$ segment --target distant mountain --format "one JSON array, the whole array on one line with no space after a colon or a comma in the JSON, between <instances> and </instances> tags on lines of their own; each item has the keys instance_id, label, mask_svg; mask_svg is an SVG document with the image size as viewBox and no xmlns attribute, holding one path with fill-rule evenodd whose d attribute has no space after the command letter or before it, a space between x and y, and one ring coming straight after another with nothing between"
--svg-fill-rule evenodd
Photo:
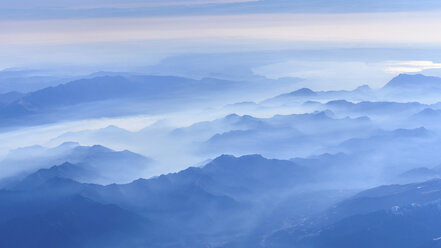
<instances>
[{"instance_id":1,"label":"distant mountain","mask_svg":"<svg viewBox=\"0 0 441 248\"><path fill-rule=\"evenodd\" d=\"M20 190L0 190L0 246L5 247L17 247L42 246L50 248L63 247L138 247L154 242L152 239L161 227L152 223L141 216L112 204L103 204L82 196L80 191L100 187L96 185L80 184L70 180L54 177L28 187L21 186Z\"/></svg>"},{"instance_id":2,"label":"distant mountain","mask_svg":"<svg viewBox=\"0 0 441 248\"><path fill-rule=\"evenodd\" d=\"M439 95L441 92L441 78L431 76L427 76L420 74L411 75L407 74L401 74L394 78L381 89L381 93L387 96L391 97L395 99L418 101L431 102L439 102Z\"/></svg>"},{"instance_id":3,"label":"distant mountain","mask_svg":"<svg viewBox=\"0 0 441 248\"><path fill-rule=\"evenodd\" d=\"M410 116L406 122L406 124L416 126L421 126L432 129L433 130L439 129L439 125L438 124L441 120L441 110L437 109L432 109L433 105L432 104L430 108L425 108L425 109Z\"/></svg>"},{"instance_id":4,"label":"distant mountain","mask_svg":"<svg viewBox=\"0 0 441 248\"><path fill-rule=\"evenodd\" d=\"M420 89L433 90L441 90L441 78L437 77L430 76L426 76L421 74L409 75L411 74L400 74L387 83L384 87L386 89L409 90L416 90Z\"/></svg>"},{"instance_id":5,"label":"distant mountain","mask_svg":"<svg viewBox=\"0 0 441 248\"><path fill-rule=\"evenodd\" d=\"M262 102L263 105L272 105L276 104L281 105L288 105L301 103L312 100L319 101L317 100L326 101L342 99L357 101L364 101L369 100L376 99L375 93L377 93L367 85L363 85L353 90L326 91L314 91L308 88L302 88L292 92L278 95L278 96L268 99Z\"/></svg>"},{"instance_id":6,"label":"distant mountain","mask_svg":"<svg viewBox=\"0 0 441 248\"><path fill-rule=\"evenodd\" d=\"M365 167L366 173L375 173L375 178L380 179L395 177L409 170L420 167L431 167L441 163L441 161L435 149L441 144L441 139L436 133L425 128L416 128L414 129L399 129L388 131L378 130L375 134L365 138L352 138L334 147L329 149L333 153L346 153L357 158L357 162L360 167ZM376 170L369 170L372 166L374 163ZM404 153L401 151L409 151ZM424 156L424 160L420 159Z\"/></svg>"},{"instance_id":7,"label":"distant mountain","mask_svg":"<svg viewBox=\"0 0 441 248\"><path fill-rule=\"evenodd\" d=\"M402 146L413 145L408 143L402 143L403 140L413 140L415 145L419 140L423 143L427 142L430 143L429 139L428 141L423 139L429 137L434 134L427 129L420 127L422 128L410 129L398 129L390 131L383 131L379 130L376 134L367 138L353 138L346 141L339 145L341 147L353 152L357 151L357 152L373 150L378 149L378 145L387 146L401 145Z\"/></svg>"},{"instance_id":8,"label":"distant mountain","mask_svg":"<svg viewBox=\"0 0 441 248\"><path fill-rule=\"evenodd\" d=\"M69 105L98 101L122 99L131 100L148 100L157 99L166 96L172 96L178 93L190 92L199 86L201 91L212 88L227 87L227 81L216 80L212 79L205 79L201 81L184 78L165 76L105 76L79 80L33 92L23 97L21 106L30 106L36 108L50 108Z\"/></svg>"},{"instance_id":9,"label":"distant mountain","mask_svg":"<svg viewBox=\"0 0 441 248\"><path fill-rule=\"evenodd\" d=\"M132 202L136 205L143 205L146 214L150 215L151 207L159 207L159 203L165 201L174 201L178 200L191 201L191 204L208 204L208 202L198 201L193 201L190 197L194 197L190 191L187 195L183 191L190 190L198 194L203 194L202 196L220 200L233 206L239 203L252 202L269 192L277 191L287 189L291 186L299 185L306 180L306 175L307 169L297 165L290 161L282 160L266 159L258 155L253 155L238 157L224 155L215 159L204 166L199 168L195 167L191 167L178 173L169 174L147 180L143 179L137 180L130 184L118 185L110 185L104 188L105 190L100 192L101 196L109 200L119 202ZM168 207L178 210L183 206L182 203L177 205L172 204ZM153 196L161 197L156 200ZM179 191L182 195L176 195ZM190 211L191 207L185 211Z\"/></svg>"},{"instance_id":10,"label":"distant mountain","mask_svg":"<svg viewBox=\"0 0 441 248\"><path fill-rule=\"evenodd\" d=\"M439 110L435 110L431 108L427 108L423 110L414 115L413 116L413 117L418 119L433 118L437 118L441 117L441 111Z\"/></svg>"},{"instance_id":11,"label":"distant mountain","mask_svg":"<svg viewBox=\"0 0 441 248\"><path fill-rule=\"evenodd\" d=\"M31 173L42 168L48 168L48 166L59 165L63 164L66 166L54 167L48 172L54 172L55 169L59 170L64 169L74 169L64 162L75 164L75 169L79 169L88 174L84 175L77 175L69 178L75 179L81 182L92 182L105 184L119 182L128 182L140 177L146 173L152 160L138 154L127 151L115 151L99 145L91 146L81 146L76 143L65 143L57 147L50 149L38 146L23 148L11 151L4 160L0 162L3 177L26 173Z\"/></svg>"},{"instance_id":12,"label":"distant mountain","mask_svg":"<svg viewBox=\"0 0 441 248\"><path fill-rule=\"evenodd\" d=\"M76 165L66 162L66 163L46 169L41 169L34 173L26 177L20 182L8 185L8 188L18 189L20 190L37 188L54 178L59 178L68 179L76 181L90 182L99 177L98 172L86 166L82 165Z\"/></svg>"},{"instance_id":13,"label":"distant mountain","mask_svg":"<svg viewBox=\"0 0 441 248\"><path fill-rule=\"evenodd\" d=\"M0 244L19 244L25 246L32 242L37 244L46 243L48 247L144 247L148 245L155 247L209 247L215 243L219 247L318 247L353 247L361 240L360 247L424 247L437 241L440 222L441 179L412 184L383 186L363 191L350 197L339 190L324 190L320 185L333 182L335 174L326 169L334 165L308 163L299 159L291 161L285 160L267 159L259 155L251 155L239 157L223 155L201 167L191 167L185 170L149 179L140 179L127 184L113 184L105 186L80 183L67 178L83 171L75 165L67 164L42 170L30 175L8 190L0 190ZM349 158L345 154L316 157L322 159L345 161ZM18 233L27 239L19 240Z\"/></svg>"},{"instance_id":14,"label":"distant mountain","mask_svg":"<svg viewBox=\"0 0 441 248\"><path fill-rule=\"evenodd\" d=\"M56 75L60 73L41 70L23 69L6 69L0 71L0 94L11 92L22 92L26 93L34 91L48 87L53 86L73 80L78 76L60 75Z\"/></svg>"},{"instance_id":15,"label":"distant mountain","mask_svg":"<svg viewBox=\"0 0 441 248\"><path fill-rule=\"evenodd\" d=\"M252 129L265 128L267 125L264 120L248 115L240 116L236 114L231 114L222 118L210 121L199 122L187 127L178 128L172 131L171 134L173 137L177 137L181 138L186 137L198 138L194 140L202 140L207 139L211 136L217 133L222 133L227 132L231 130L245 130Z\"/></svg>"},{"instance_id":16,"label":"distant mountain","mask_svg":"<svg viewBox=\"0 0 441 248\"><path fill-rule=\"evenodd\" d=\"M346 248L355 247L401 247L405 248L424 247L428 247L428 245L438 245L439 232L441 217L440 205L435 203L421 206L395 207L388 210L384 210L363 215L355 215L323 229L317 237L313 237L308 240L301 243L298 247L306 247L311 246L319 248L322 247L339 247ZM283 245L268 246L270 247L288 247Z\"/></svg>"},{"instance_id":17,"label":"distant mountain","mask_svg":"<svg viewBox=\"0 0 441 248\"><path fill-rule=\"evenodd\" d=\"M439 237L440 220L441 212L439 202L441 198L441 180L433 180L422 183L384 186L361 192L353 197L338 204L334 207L329 209L327 213L322 219L322 226L310 230L298 228L289 228L275 233L270 237L266 239L264 247L289 247L293 244L297 247L407 247L430 247L436 244ZM317 219L313 224L317 226Z\"/></svg>"},{"instance_id":18,"label":"distant mountain","mask_svg":"<svg viewBox=\"0 0 441 248\"><path fill-rule=\"evenodd\" d=\"M292 92L281 94L277 96L261 102L262 106L269 105L294 105L309 101L315 101L342 102L342 100L349 102L361 102L359 103L374 102L390 103L397 102L414 102L431 103L438 102L441 91L441 77L426 76L419 74L414 75L406 74L400 74L387 83L385 86L379 89L373 89L366 85L361 86L353 90L321 91L313 91L307 88L303 88Z\"/></svg>"},{"instance_id":19,"label":"distant mountain","mask_svg":"<svg viewBox=\"0 0 441 248\"><path fill-rule=\"evenodd\" d=\"M170 161L180 168L185 168L190 164L196 164L208 158L216 157L222 154L232 154L238 156L249 154L261 154L267 157L275 157L283 159L324 153L328 147L333 147L346 140L355 137L365 137L370 134L375 134L377 129L368 117L350 118L338 118L330 111L324 111L303 114L277 115L267 118L260 118L247 115L230 114L221 118L210 121L198 122L188 126L176 128L165 123L158 122L136 132L132 132L112 126L96 130L88 130L64 134L53 140L54 144L69 140L74 140L86 144L100 143L113 147L122 147L148 155L154 158L167 156L176 161ZM174 153L173 157L169 157L168 153ZM65 161L60 161L53 164L60 164ZM186 160L178 159L185 156ZM162 147L167 147L166 153Z\"/></svg>"},{"instance_id":20,"label":"distant mountain","mask_svg":"<svg viewBox=\"0 0 441 248\"><path fill-rule=\"evenodd\" d=\"M0 109L0 115L6 118L12 115L10 109L22 108L24 112L39 113L43 111L68 106L93 102L110 100L115 101L123 99L127 101L149 101L163 97L168 96L170 97L180 91L193 89L198 81L189 79L173 77L146 76L142 77L105 76L101 77L78 80L52 87L45 88L40 90L29 93L20 99Z\"/></svg>"},{"instance_id":21,"label":"distant mountain","mask_svg":"<svg viewBox=\"0 0 441 248\"><path fill-rule=\"evenodd\" d=\"M435 178L441 178L441 170L438 168L434 168L430 169L425 167L420 167L418 168L412 169L403 173L399 177L400 180L410 182L414 182L428 180Z\"/></svg>"},{"instance_id":22,"label":"distant mountain","mask_svg":"<svg viewBox=\"0 0 441 248\"><path fill-rule=\"evenodd\" d=\"M286 160L266 159L258 155L236 157L225 155L217 158L202 167L192 167L180 172L149 179L140 179L127 184L112 184L107 186L79 183L67 178L83 173L83 168L68 163L47 169L42 169L28 176L7 190L0 190L0 220L0 231L12 222L16 224L7 232L16 235L20 227L24 238L33 235L32 228L24 228L30 223L40 230L38 234L42 242L48 242L48 245L68 247L86 244L99 248L102 242L112 242L115 237L116 247L125 242L126 247L144 247L145 243L157 247L203 247L216 243L220 244L256 229L263 231L282 226L285 219L300 218L305 214L318 211L341 197L331 192L293 190L310 182L314 171ZM323 196L323 200L317 201L310 194ZM99 237L84 235L83 231L87 233L96 233ZM89 218L90 224L87 228L87 215L96 215ZM55 220L59 220L55 228L51 227ZM296 204L299 200L304 202L305 206ZM30 242L40 242L29 237ZM269 215L278 217L267 220ZM94 232L88 228L97 228ZM17 242L15 236L11 241ZM293 208L297 211L286 211ZM265 221L265 226L259 227ZM112 238L105 238L110 234Z\"/></svg>"},{"instance_id":23,"label":"distant mountain","mask_svg":"<svg viewBox=\"0 0 441 248\"><path fill-rule=\"evenodd\" d=\"M77 80L51 87L44 88L36 91L30 92L16 100L0 107L0 117L4 120L0 125L6 126L11 125L22 125L39 124L67 119L75 119L116 116L145 113L161 113L185 107L194 107L196 103L202 102L208 105L216 101L224 104L244 99L243 91L249 96L267 94L266 92L273 90L266 82L249 82L222 80L214 78L204 78L199 80L187 78L170 76L150 76L123 74L118 74ZM228 100L223 96L228 95Z\"/></svg>"},{"instance_id":24,"label":"distant mountain","mask_svg":"<svg viewBox=\"0 0 441 248\"><path fill-rule=\"evenodd\" d=\"M332 214L338 218L343 218L346 216L365 214L377 211L390 209L397 206L400 207L404 207L412 205L423 205L438 201L441 197L441 179L434 179L421 183L416 183L401 185L393 185L381 186L361 192L349 199L343 201L334 208L332 210Z\"/></svg>"},{"instance_id":25,"label":"distant mountain","mask_svg":"<svg viewBox=\"0 0 441 248\"><path fill-rule=\"evenodd\" d=\"M371 131L371 123L369 119L364 117L358 118L334 118L332 112L327 111L303 114L281 115L276 115L270 118L254 118L248 117L249 121L253 120L252 125L237 127L232 126L228 129L214 134L208 139L200 144L200 152L209 154L224 153L239 155L244 154L256 153L271 157L288 158L303 156L308 156L326 147L335 145L350 137L349 134L357 135L358 130L364 130L365 134ZM333 130L336 135L330 134L322 135L323 130ZM343 135L338 131L343 129L347 132ZM320 145L314 142L320 137Z\"/></svg>"},{"instance_id":26,"label":"distant mountain","mask_svg":"<svg viewBox=\"0 0 441 248\"><path fill-rule=\"evenodd\" d=\"M4 93L0 94L0 107L8 104L18 100L19 99L25 95L25 94L19 92L13 91L12 92Z\"/></svg>"},{"instance_id":27,"label":"distant mountain","mask_svg":"<svg viewBox=\"0 0 441 248\"><path fill-rule=\"evenodd\" d=\"M51 140L52 143L58 144L63 143L67 141L75 141L81 143L96 143L100 144L117 143L121 142L126 143L129 141L134 139L137 134L116 126L111 125L104 128L93 130L92 129L88 130L83 130L75 132L67 132Z\"/></svg>"},{"instance_id":28,"label":"distant mountain","mask_svg":"<svg viewBox=\"0 0 441 248\"><path fill-rule=\"evenodd\" d=\"M375 102L367 101L356 103L351 102L344 100L334 100L336 101L331 101L325 104L324 108L329 109L335 112L344 114L348 114L352 113L361 114L370 116L389 115L393 115L395 119L399 115L407 115L411 114L416 113L428 107L428 105L423 104L416 102L409 102L405 103L395 102Z\"/></svg>"},{"instance_id":29,"label":"distant mountain","mask_svg":"<svg viewBox=\"0 0 441 248\"><path fill-rule=\"evenodd\" d=\"M283 98L284 97L306 97L317 96L317 93L308 88L303 88L289 93L280 95L279 97Z\"/></svg>"}]
</instances>

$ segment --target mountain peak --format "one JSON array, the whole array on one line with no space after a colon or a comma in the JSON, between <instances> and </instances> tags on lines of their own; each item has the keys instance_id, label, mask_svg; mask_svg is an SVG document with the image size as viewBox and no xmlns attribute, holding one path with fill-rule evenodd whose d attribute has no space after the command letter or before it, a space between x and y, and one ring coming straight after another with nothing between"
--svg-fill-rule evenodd
<instances>
[{"instance_id":1,"label":"mountain peak","mask_svg":"<svg viewBox=\"0 0 441 248\"><path fill-rule=\"evenodd\" d=\"M355 91L359 92L363 92L372 90L372 88L368 85L364 84L366 85L362 85L356 88Z\"/></svg>"},{"instance_id":2,"label":"mountain peak","mask_svg":"<svg viewBox=\"0 0 441 248\"><path fill-rule=\"evenodd\" d=\"M439 77L430 76L426 76L422 74L399 74L399 75L395 77L384 86L384 88L403 88L424 87L441 87L441 78Z\"/></svg>"},{"instance_id":3,"label":"mountain peak","mask_svg":"<svg viewBox=\"0 0 441 248\"><path fill-rule=\"evenodd\" d=\"M441 116L441 112L439 110L435 110L431 108L425 108L425 109L415 114L414 117L437 117Z\"/></svg>"},{"instance_id":4,"label":"mountain peak","mask_svg":"<svg viewBox=\"0 0 441 248\"><path fill-rule=\"evenodd\" d=\"M240 116L234 113L233 113L231 114L230 114L226 116L225 115L225 119L230 120L235 120L239 118L240 118Z\"/></svg>"},{"instance_id":5,"label":"mountain peak","mask_svg":"<svg viewBox=\"0 0 441 248\"><path fill-rule=\"evenodd\" d=\"M81 145L77 142L67 141L65 142L64 142L57 147L60 148L73 148Z\"/></svg>"},{"instance_id":6,"label":"mountain peak","mask_svg":"<svg viewBox=\"0 0 441 248\"><path fill-rule=\"evenodd\" d=\"M313 96L317 95L317 93L308 88L302 88L297 90L287 94L287 95L292 96Z\"/></svg>"},{"instance_id":7,"label":"mountain peak","mask_svg":"<svg viewBox=\"0 0 441 248\"><path fill-rule=\"evenodd\" d=\"M350 106L355 104L346 100L333 100L328 102L327 101L326 105L335 106Z\"/></svg>"}]
</instances>

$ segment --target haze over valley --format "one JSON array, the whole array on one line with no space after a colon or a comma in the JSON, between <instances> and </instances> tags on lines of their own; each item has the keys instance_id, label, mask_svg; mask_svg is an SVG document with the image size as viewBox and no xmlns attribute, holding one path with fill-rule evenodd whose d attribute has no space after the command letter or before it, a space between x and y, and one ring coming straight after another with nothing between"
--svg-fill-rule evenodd
<instances>
[{"instance_id":1,"label":"haze over valley","mask_svg":"<svg viewBox=\"0 0 441 248\"><path fill-rule=\"evenodd\" d=\"M328 1L238 0L156 1L152 0L34 1L19 0L0 3L0 183L0 247L92 248L209 248L330 248L375 247L426 248L441 247L441 71L439 35L441 5L436 1Z\"/></svg>"}]
</instances>

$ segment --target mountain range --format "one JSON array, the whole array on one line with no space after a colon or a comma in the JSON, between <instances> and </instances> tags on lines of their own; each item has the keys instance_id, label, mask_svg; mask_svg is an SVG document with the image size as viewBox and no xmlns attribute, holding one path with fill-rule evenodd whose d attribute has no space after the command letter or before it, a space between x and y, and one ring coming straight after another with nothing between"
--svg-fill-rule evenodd
<instances>
[{"instance_id":1,"label":"mountain range","mask_svg":"<svg viewBox=\"0 0 441 248\"><path fill-rule=\"evenodd\" d=\"M0 162L3 180L7 180L19 175L22 177L43 168L42 174L53 165L60 165L51 168L50 173L61 174L67 173L72 174L69 178L82 182L97 183L105 184L119 182L127 182L148 174L149 167L153 161L146 157L126 150L122 151L115 151L99 145L89 146L81 146L77 143L67 142L53 148L47 148L39 146L28 147L17 149L12 151Z\"/></svg>"},{"instance_id":2,"label":"mountain range","mask_svg":"<svg viewBox=\"0 0 441 248\"><path fill-rule=\"evenodd\" d=\"M127 184L112 184L107 186L79 183L68 178L77 173L83 173L74 165L66 163L60 166L41 170L0 191L0 206L2 217L0 223L2 244L14 247L24 247L31 244L43 244L47 247L107 247L142 247L148 244L153 247L289 247L294 244L298 247L326 247L330 244L342 247L352 247L363 239L362 247L389 247L393 246L408 247L429 247L436 244L441 186L441 179L412 184L383 186L363 191L357 194L319 190L310 187L313 176L308 168L289 161L271 160L255 155L236 158L224 155L199 168L193 167L179 172L149 179L140 179ZM286 221L296 224L286 228Z\"/></svg>"}]
</instances>

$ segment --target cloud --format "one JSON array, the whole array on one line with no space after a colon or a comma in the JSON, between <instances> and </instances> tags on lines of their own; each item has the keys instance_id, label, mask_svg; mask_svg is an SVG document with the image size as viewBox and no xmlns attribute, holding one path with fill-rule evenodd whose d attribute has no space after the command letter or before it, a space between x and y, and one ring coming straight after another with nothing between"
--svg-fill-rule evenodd
<instances>
[{"instance_id":1,"label":"cloud","mask_svg":"<svg viewBox=\"0 0 441 248\"><path fill-rule=\"evenodd\" d=\"M315 48L334 46L366 47L411 46L438 47L441 42L441 32L436 32L441 26L441 12L424 12L406 13L327 14L254 14L171 17L109 18L68 19L21 21L0 21L0 50L3 56L0 60L0 67L8 67L32 63L37 64L41 61L58 64L67 60L70 64L107 61L115 64L117 60L131 65L136 61L161 58L176 51L188 51L206 52L210 49L217 51L253 49L291 49L303 43ZM391 65L391 70L417 70L411 65Z\"/></svg>"},{"instance_id":2,"label":"cloud","mask_svg":"<svg viewBox=\"0 0 441 248\"><path fill-rule=\"evenodd\" d=\"M385 68L385 71L389 73L395 74L400 73L413 73L422 72L423 70L436 69L441 69L441 63L435 63L431 61L401 61L397 62L390 62L389 66Z\"/></svg>"},{"instance_id":3,"label":"cloud","mask_svg":"<svg viewBox=\"0 0 441 248\"><path fill-rule=\"evenodd\" d=\"M241 39L275 41L319 42L339 42L389 44L435 44L441 42L441 32L433 32L441 26L441 13L435 13L405 13L329 14L272 14L182 17L134 18L84 19L64 20L26 21L5 21L0 23L0 45L15 44L31 45L36 44L68 44L152 40L189 39Z\"/></svg>"},{"instance_id":4,"label":"cloud","mask_svg":"<svg viewBox=\"0 0 441 248\"><path fill-rule=\"evenodd\" d=\"M307 80L299 83L299 87L306 87L318 90L331 90L352 89L363 84L368 84L373 87L381 87L390 79L390 75L384 72L384 66L382 62L372 63L368 63L364 61L356 60L339 60L335 58L324 58L321 60L295 60L261 66L253 69L256 74L272 78L289 77L297 76ZM352 73L341 73L350 71Z\"/></svg>"}]
</instances>

